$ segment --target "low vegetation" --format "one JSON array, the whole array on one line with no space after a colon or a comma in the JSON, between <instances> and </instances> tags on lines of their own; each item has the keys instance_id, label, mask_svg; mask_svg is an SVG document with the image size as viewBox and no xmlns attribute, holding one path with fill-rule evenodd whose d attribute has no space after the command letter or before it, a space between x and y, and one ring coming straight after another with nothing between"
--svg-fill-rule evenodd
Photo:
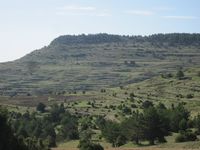
<instances>
[{"instance_id":1,"label":"low vegetation","mask_svg":"<svg viewBox=\"0 0 200 150\"><path fill-rule=\"evenodd\" d=\"M13 150L46 150L56 148L66 144L68 148L71 143L76 148L83 150L100 150L119 147L144 147L148 146L167 147L171 145L175 147L189 147L200 148L198 143L200 132L200 104L199 100L200 96L199 57L199 34L161 34L144 37L135 36L135 37L101 34L97 35L62 36L54 40L49 46L34 52L15 62L0 64L0 71L2 71L0 93L0 129L1 133L0 138L0 149Z\"/></svg>"},{"instance_id":2,"label":"low vegetation","mask_svg":"<svg viewBox=\"0 0 200 150\"><path fill-rule=\"evenodd\" d=\"M129 142L133 142L137 145L146 145L144 141L149 141L148 145L152 145L167 142L165 137L169 136L173 133L178 133L178 134L174 142L179 142L194 141L198 139L197 136L199 134L200 118L198 114L193 120L190 116L190 112L185 108L183 103L180 103L176 106L172 105L169 109L164 104L160 103L157 105L152 104L147 106L149 107L142 108L142 111L134 111L126 117L120 122L107 119L102 116L97 116L91 115L87 116L73 115L67 111L63 104L58 105L54 104L43 112L27 112L23 113L9 112L1 107L1 112L2 120L1 131L3 131L4 138L7 137L12 140L6 140L1 147L12 146L9 142L15 142L19 148L17 149L32 150L43 150L58 146L58 143L65 141L78 140L80 141L78 147L81 150L103 150L103 148L100 144L104 139L112 145L112 147L117 147L122 146ZM3 129L7 128L7 130Z\"/></svg>"}]
</instances>

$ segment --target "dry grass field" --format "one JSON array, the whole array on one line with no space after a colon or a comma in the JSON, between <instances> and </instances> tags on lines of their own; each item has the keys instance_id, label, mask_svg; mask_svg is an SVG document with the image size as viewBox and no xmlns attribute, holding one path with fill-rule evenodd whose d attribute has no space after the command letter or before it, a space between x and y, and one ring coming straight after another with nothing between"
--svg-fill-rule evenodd
<instances>
[{"instance_id":1,"label":"dry grass field","mask_svg":"<svg viewBox=\"0 0 200 150\"><path fill-rule=\"evenodd\" d=\"M150 147L146 148L142 147L143 148L109 148L104 150L199 150L199 149L185 148L164 148ZM54 148L51 150L78 150L78 148Z\"/></svg>"}]
</instances>

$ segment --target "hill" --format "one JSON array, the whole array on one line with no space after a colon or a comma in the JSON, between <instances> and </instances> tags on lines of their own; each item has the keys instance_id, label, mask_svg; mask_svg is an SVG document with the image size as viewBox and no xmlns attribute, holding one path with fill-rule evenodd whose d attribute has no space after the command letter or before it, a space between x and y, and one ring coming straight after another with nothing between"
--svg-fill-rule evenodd
<instances>
[{"instance_id":1,"label":"hill","mask_svg":"<svg viewBox=\"0 0 200 150\"><path fill-rule=\"evenodd\" d=\"M52 41L50 45L34 51L18 60L0 64L0 70L1 74L0 79L0 95L4 96L29 95L45 95L54 93L55 94L78 91L99 90L105 88L110 88L128 85L128 84L135 83L154 77L162 73L175 71L181 68L185 68L193 66L198 66L200 63L200 34L184 34L174 33L172 34L159 34L148 36L125 36L104 34L82 35L71 35L61 36Z\"/></svg>"},{"instance_id":2,"label":"hill","mask_svg":"<svg viewBox=\"0 0 200 150\"><path fill-rule=\"evenodd\" d=\"M199 123L196 117L200 112L199 94L200 88L199 47L200 49L198 34L161 34L143 37L139 36L125 36L102 34L97 35L61 36L51 42L49 46L33 52L16 61L0 64L0 69L1 73L0 80L1 84L0 109L8 116L14 135L24 136L24 144L28 146L30 144L38 147L51 147L58 146L54 149L76 149L82 134L81 130L90 129L92 134L91 138L92 142L98 142L106 149L112 149L113 141L110 141L105 133L114 133L115 129L117 133L117 142L120 136L126 138L119 149L182 149L194 148L199 149L199 142L187 139L187 135L195 135L195 140L199 138ZM139 116L132 123L140 121L143 125L135 124L141 131L140 143L138 146L126 133L124 129L132 127L127 121L135 116ZM159 138L154 139L156 145L150 146L150 141L147 134L150 131L152 116L154 121L157 120L152 129L152 134L156 133L156 130L165 129L170 132L163 135L167 143L160 143ZM178 143L177 137L183 136L188 142ZM137 129L134 128L130 133L136 133Z\"/></svg>"}]
</instances>

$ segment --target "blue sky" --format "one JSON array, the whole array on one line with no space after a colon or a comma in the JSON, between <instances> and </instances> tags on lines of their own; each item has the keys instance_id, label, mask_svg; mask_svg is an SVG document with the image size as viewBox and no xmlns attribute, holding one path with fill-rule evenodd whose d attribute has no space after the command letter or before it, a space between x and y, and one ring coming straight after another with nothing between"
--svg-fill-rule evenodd
<instances>
[{"instance_id":1,"label":"blue sky","mask_svg":"<svg viewBox=\"0 0 200 150\"><path fill-rule=\"evenodd\" d=\"M1 40L0 49L1 54L0 57L0 62L14 60L34 50L49 44L53 39L60 35L70 34L93 33L106 33L132 35L147 35L157 33L185 32L192 33L200 33L200 0L70 0L0 0L0 16L1 20L0 25L0 42Z\"/></svg>"}]
</instances>

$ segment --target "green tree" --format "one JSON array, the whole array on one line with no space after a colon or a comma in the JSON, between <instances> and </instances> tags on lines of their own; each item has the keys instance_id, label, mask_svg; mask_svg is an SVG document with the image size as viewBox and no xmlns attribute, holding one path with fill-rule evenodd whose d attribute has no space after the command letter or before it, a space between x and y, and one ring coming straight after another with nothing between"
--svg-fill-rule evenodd
<instances>
[{"instance_id":1,"label":"green tree","mask_svg":"<svg viewBox=\"0 0 200 150\"><path fill-rule=\"evenodd\" d=\"M20 140L16 137L15 137L9 124L8 125L7 117L8 119L7 114L7 110L3 109L0 106L0 142L1 140L0 145L0 150L28 150L28 149L24 143L23 140Z\"/></svg>"},{"instance_id":2,"label":"green tree","mask_svg":"<svg viewBox=\"0 0 200 150\"><path fill-rule=\"evenodd\" d=\"M77 119L73 116L72 116L67 113L64 113L66 114L62 117L61 124L61 128L59 133L63 139L72 140L78 139L79 138L78 127L78 123Z\"/></svg>"},{"instance_id":3,"label":"green tree","mask_svg":"<svg viewBox=\"0 0 200 150\"><path fill-rule=\"evenodd\" d=\"M186 119L183 118L180 122L179 125L179 129L185 131L188 127Z\"/></svg>"},{"instance_id":4,"label":"green tree","mask_svg":"<svg viewBox=\"0 0 200 150\"><path fill-rule=\"evenodd\" d=\"M64 104L63 103L59 105L57 104L53 104L51 107L49 118L49 121L53 122L58 123L61 121L62 116L65 112Z\"/></svg>"},{"instance_id":5,"label":"green tree","mask_svg":"<svg viewBox=\"0 0 200 150\"><path fill-rule=\"evenodd\" d=\"M46 105L42 103L39 103L36 108L36 110L42 112L42 113L45 112Z\"/></svg>"},{"instance_id":6,"label":"green tree","mask_svg":"<svg viewBox=\"0 0 200 150\"><path fill-rule=\"evenodd\" d=\"M184 72L181 70L179 70L176 75L177 78L180 79L184 77Z\"/></svg>"},{"instance_id":7,"label":"green tree","mask_svg":"<svg viewBox=\"0 0 200 150\"><path fill-rule=\"evenodd\" d=\"M92 136L93 132L92 131L88 129L89 130L85 130L81 132L81 134L79 143L78 148L81 150L104 150L104 148L99 144L93 143L92 140Z\"/></svg>"},{"instance_id":8,"label":"green tree","mask_svg":"<svg viewBox=\"0 0 200 150\"><path fill-rule=\"evenodd\" d=\"M165 118L161 115L159 115L158 110L154 107L149 107L149 108L144 110L144 117L143 115L144 123L144 136L149 142L149 144L153 145L155 140L157 139L159 140L163 140L164 138L164 136L168 135L168 129L167 127Z\"/></svg>"},{"instance_id":9,"label":"green tree","mask_svg":"<svg viewBox=\"0 0 200 150\"><path fill-rule=\"evenodd\" d=\"M127 119L123 122L122 123L122 130L127 139L129 139L131 141L135 141L136 144L139 144L139 140L143 138L144 135L143 130L142 115L143 114L141 114L137 111L131 118Z\"/></svg>"},{"instance_id":10,"label":"green tree","mask_svg":"<svg viewBox=\"0 0 200 150\"><path fill-rule=\"evenodd\" d=\"M107 121L104 128L102 130L102 134L108 142L112 143L113 148L114 147L118 147L126 143L126 137L122 134L121 125L118 123L113 122L111 121Z\"/></svg>"},{"instance_id":11,"label":"green tree","mask_svg":"<svg viewBox=\"0 0 200 150\"><path fill-rule=\"evenodd\" d=\"M153 103L150 101L147 100L142 103L142 108L144 108L145 109L153 106Z\"/></svg>"},{"instance_id":12,"label":"green tree","mask_svg":"<svg viewBox=\"0 0 200 150\"><path fill-rule=\"evenodd\" d=\"M200 114L198 114L194 119L194 125L198 132L199 134L200 132Z\"/></svg>"},{"instance_id":13,"label":"green tree","mask_svg":"<svg viewBox=\"0 0 200 150\"><path fill-rule=\"evenodd\" d=\"M180 126L179 125L182 119L185 119L187 121L189 120L190 112L186 109L185 109L183 104L181 103L179 104L178 105L178 106L170 110L170 115L169 113L170 121L170 125L171 131L176 132L178 132L180 130Z\"/></svg>"}]
</instances>

